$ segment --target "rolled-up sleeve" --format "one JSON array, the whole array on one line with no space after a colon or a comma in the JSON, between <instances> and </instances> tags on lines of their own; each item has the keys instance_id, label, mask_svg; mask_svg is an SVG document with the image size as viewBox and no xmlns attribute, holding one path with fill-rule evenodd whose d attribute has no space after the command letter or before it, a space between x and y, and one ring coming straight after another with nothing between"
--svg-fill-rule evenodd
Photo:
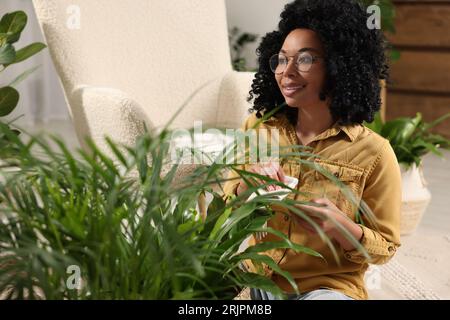
<instances>
[{"instance_id":1,"label":"rolled-up sleeve","mask_svg":"<svg viewBox=\"0 0 450 320\"><path fill-rule=\"evenodd\" d=\"M396 252L400 245L400 214L402 197L400 168L394 152L389 142L385 140L378 155L375 160L369 172L367 180L363 192L362 199L372 211L375 224L370 221L365 215L361 215L365 225L360 225L363 231L363 235L361 239L361 243L370 257L370 259L365 255L356 249L344 253L345 258L355 263L363 263L382 264L388 262Z\"/></svg>"}]
</instances>

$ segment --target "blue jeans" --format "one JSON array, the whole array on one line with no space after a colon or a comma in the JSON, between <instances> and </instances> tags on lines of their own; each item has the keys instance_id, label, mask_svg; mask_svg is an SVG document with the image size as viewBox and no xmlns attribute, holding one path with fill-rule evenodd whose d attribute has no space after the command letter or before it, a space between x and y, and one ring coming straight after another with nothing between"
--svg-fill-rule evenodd
<instances>
[{"instance_id":1,"label":"blue jeans","mask_svg":"<svg viewBox=\"0 0 450 320\"><path fill-rule=\"evenodd\" d=\"M298 294L287 294L287 300L354 300L354 299L340 292L328 289L318 289L306 293L297 295ZM255 289L251 288L250 290L251 300L279 300L270 293L259 289Z\"/></svg>"}]
</instances>

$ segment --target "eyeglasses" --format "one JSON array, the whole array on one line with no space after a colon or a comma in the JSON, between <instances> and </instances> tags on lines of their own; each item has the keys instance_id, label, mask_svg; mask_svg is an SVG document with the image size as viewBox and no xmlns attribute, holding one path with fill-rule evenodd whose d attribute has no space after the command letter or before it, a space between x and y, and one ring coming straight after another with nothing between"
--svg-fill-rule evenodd
<instances>
[{"instance_id":1,"label":"eyeglasses","mask_svg":"<svg viewBox=\"0 0 450 320\"><path fill-rule=\"evenodd\" d=\"M286 69L289 63L289 58L295 58L294 61L298 72L309 72L312 66L317 60L323 58L318 56L314 56L307 52L301 52L293 56L289 57L281 53L276 54L271 57L269 61L271 70L276 74L282 74Z\"/></svg>"}]
</instances>

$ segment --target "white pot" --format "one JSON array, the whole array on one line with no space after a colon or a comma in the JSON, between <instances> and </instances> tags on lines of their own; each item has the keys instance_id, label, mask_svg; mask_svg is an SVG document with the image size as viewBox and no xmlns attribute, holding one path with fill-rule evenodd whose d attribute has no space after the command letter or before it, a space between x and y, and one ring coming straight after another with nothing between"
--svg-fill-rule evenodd
<instances>
[{"instance_id":1,"label":"white pot","mask_svg":"<svg viewBox=\"0 0 450 320\"><path fill-rule=\"evenodd\" d=\"M429 190L426 186L427 184L423 176L422 166L417 167L414 163L408 170L401 164L402 184L402 199L401 218L400 229L401 235L405 235L413 233L417 228L428 205L431 199L431 194Z\"/></svg>"}]
</instances>

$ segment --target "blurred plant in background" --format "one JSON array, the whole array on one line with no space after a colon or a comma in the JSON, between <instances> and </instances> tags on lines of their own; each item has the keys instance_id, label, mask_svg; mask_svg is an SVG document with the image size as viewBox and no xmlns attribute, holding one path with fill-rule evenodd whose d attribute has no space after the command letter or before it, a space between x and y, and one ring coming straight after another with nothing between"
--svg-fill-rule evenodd
<instances>
[{"instance_id":1,"label":"blurred plant in background","mask_svg":"<svg viewBox=\"0 0 450 320\"><path fill-rule=\"evenodd\" d=\"M231 53L232 62L234 70L239 71L256 71L251 69L247 65L247 59L243 56L243 52L246 46L256 41L259 35L240 31L239 27L233 27L229 32L229 37Z\"/></svg>"},{"instance_id":2,"label":"blurred plant in background","mask_svg":"<svg viewBox=\"0 0 450 320\"><path fill-rule=\"evenodd\" d=\"M18 50L15 49L14 45L20 38L22 32L26 26L27 22L27 15L22 11L18 11L6 14L5 14L0 21L0 73L4 71L8 67L26 60L44 49L46 45L39 42L33 43ZM5 86L0 86L0 117L4 117L10 114L15 109L18 104L20 96L15 87L28 76L35 71L38 67L34 67L25 71L15 78L12 82ZM5 142L5 137L3 134L0 138L0 146Z\"/></svg>"},{"instance_id":3,"label":"blurred plant in background","mask_svg":"<svg viewBox=\"0 0 450 320\"><path fill-rule=\"evenodd\" d=\"M442 116L430 123L423 122L421 113L417 113L416 117L401 117L389 121L383 122L378 112L372 124L365 123L365 125L377 133L389 140L392 147L397 157L398 162L402 164L407 168L414 164L419 167L422 161L423 156L431 152L441 157L443 156L439 149L445 149L450 150L450 140L440 135L431 133L431 129L437 125L450 117L450 113Z\"/></svg>"}]
</instances>

